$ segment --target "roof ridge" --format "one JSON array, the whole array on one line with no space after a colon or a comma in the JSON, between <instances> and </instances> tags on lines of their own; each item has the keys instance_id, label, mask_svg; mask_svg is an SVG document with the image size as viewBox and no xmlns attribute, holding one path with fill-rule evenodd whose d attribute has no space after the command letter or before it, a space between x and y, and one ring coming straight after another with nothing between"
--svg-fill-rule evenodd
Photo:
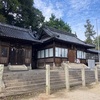
<instances>
[{"instance_id":1,"label":"roof ridge","mask_svg":"<svg viewBox=\"0 0 100 100\"><path fill-rule=\"evenodd\" d=\"M29 31L29 29L22 28L20 27L7 24L0 23L0 25L6 27L11 28L22 31Z\"/></svg>"},{"instance_id":2,"label":"roof ridge","mask_svg":"<svg viewBox=\"0 0 100 100\"><path fill-rule=\"evenodd\" d=\"M52 37L58 36L57 35L52 33L54 32L48 28L46 29L50 31L51 31L52 35ZM51 34L50 35L51 37Z\"/></svg>"},{"instance_id":3,"label":"roof ridge","mask_svg":"<svg viewBox=\"0 0 100 100\"><path fill-rule=\"evenodd\" d=\"M72 33L67 32L63 30L57 29L49 26L45 26L45 28L47 28L52 31L55 32L57 32L61 34L72 36L76 37L76 35Z\"/></svg>"}]
</instances>

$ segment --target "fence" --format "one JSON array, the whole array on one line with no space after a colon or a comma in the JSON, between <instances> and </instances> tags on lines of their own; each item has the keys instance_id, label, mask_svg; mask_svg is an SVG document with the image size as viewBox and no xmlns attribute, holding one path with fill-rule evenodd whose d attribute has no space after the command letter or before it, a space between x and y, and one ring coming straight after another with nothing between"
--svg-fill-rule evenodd
<instances>
[{"instance_id":1,"label":"fence","mask_svg":"<svg viewBox=\"0 0 100 100\"><path fill-rule=\"evenodd\" d=\"M57 89L66 87L66 90L69 91L71 86L80 85L82 84L83 88L84 86L85 88L86 84L90 84L94 82L95 82L97 85L100 79L100 75L99 72L100 70L98 66L95 66L95 68L91 70L92 69L85 68L87 67L83 64L80 65L80 67L77 63L76 67L77 65L78 67L75 68L75 67L71 68L71 66L65 63L62 64L62 65L64 69L65 70L61 69L55 70L50 70L50 66L48 65L46 65L46 94L48 94L49 95L53 89Z\"/></svg>"},{"instance_id":2,"label":"fence","mask_svg":"<svg viewBox=\"0 0 100 100\"><path fill-rule=\"evenodd\" d=\"M100 70L98 66L96 66L93 70L86 68L86 66L82 64L69 64L63 63L61 68L58 69L58 68L54 70L50 70L50 65L46 65L46 70L33 70L27 71L7 72L3 74L3 78L3 79L0 80L2 83L4 82L6 93L4 93L4 96L11 95L13 95L31 92L39 93L47 91L46 92L46 94L49 95L52 91L64 88L66 88L67 91L69 91L72 86L79 85L85 86L94 82L98 84L98 83L100 80ZM0 71L3 73L2 70Z\"/></svg>"}]
</instances>

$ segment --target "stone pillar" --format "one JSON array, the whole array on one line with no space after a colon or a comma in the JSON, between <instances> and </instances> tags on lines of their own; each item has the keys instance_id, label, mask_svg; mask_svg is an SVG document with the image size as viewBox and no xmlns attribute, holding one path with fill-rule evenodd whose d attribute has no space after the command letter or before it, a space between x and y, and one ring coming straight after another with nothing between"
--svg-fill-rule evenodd
<instances>
[{"instance_id":1,"label":"stone pillar","mask_svg":"<svg viewBox=\"0 0 100 100\"><path fill-rule=\"evenodd\" d=\"M2 64L0 64L0 92L2 92L4 90L5 86L3 81L3 77L4 65Z\"/></svg>"},{"instance_id":2,"label":"stone pillar","mask_svg":"<svg viewBox=\"0 0 100 100\"><path fill-rule=\"evenodd\" d=\"M95 66L95 81L97 85L99 83L98 78L98 68L99 67Z\"/></svg>"},{"instance_id":3,"label":"stone pillar","mask_svg":"<svg viewBox=\"0 0 100 100\"><path fill-rule=\"evenodd\" d=\"M65 75L66 87L67 91L71 90L70 89L69 76L69 66L68 68L67 63L64 68L65 70Z\"/></svg>"},{"instance_id":4,"label":"stone pillar","mask_svg":"<svg viewBox=\"0 0 100 100\"><path fill-rule=\"evenodd\" d=\"M69 91L70 89L69 76L69 67L66 63L62 63L63 68L64 66L65 76L65 80L66 90Z\"/></svg>"},{"instance_id":5,"label":"stone pillar","mask_svg":"<svg viewBox=\"0 0 100 100\"><path fill-rule=\"evenodd\" d=\"M46 94L49 95L50 95L50 65L46 65Z\"/></svg>"},{"instance_id":6,"label":"stone pillar","mask_svg":"<svg viewBox=\"0 0 100 100\"><path fill-rule=\"evenodd\" d=\"M82 86L85 87L86 86L85 77L85 67L83 66L82 70L81 68L82 78Z\"/></svg>"},{"instance_id":7,"label":"stone pillar","mask_svg":"<svg viewBox=\"0 0 100 100\"><path fill-rule=\"evenodd\" d=\"M56 67L54 62L53 65L53 69L57 68Z\"/></svg>"}]
</instances>

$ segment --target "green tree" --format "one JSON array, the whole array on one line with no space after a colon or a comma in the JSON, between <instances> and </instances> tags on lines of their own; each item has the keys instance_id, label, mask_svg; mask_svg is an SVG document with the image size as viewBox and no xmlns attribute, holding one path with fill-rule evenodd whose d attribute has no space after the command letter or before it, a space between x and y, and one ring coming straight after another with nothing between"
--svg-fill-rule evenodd
<instances>
[{"instance_id":1,"label":"green tree","mask_svg":"<svg viewBox=\"0 0 100 100\"><path fill-rule=\"evenodd\" d=\"M42 14L39 10L34 7L34 5L33 0L1 0L0 11L0 15L2 15L2 19L6 19L4 21L9 24L21 27L28 28L31 26L33 30L37 30L42 23L43 25L44 19L44 18ZM0 22L2 22L1 20Z\"/></svg>"},{"instance_id":2,"label":"green tree","mask_svg":"<svg viewBox=\"0 0 100 100\"><path fill-rule=\"evenodd\" d=\"M6 23L6 18L2 15L0 13L0 22L5 23Z\"/></svg>"},{"instance_id":3,"label":"green tree","mask_svg":"<svg viewBox=\"0 0 100 100\"><path fill-rule=\"evenodd\" d=\"M14 22L18 20L20 16L18 15L20 15L18 11L19 11L20 6L20 2L19 4L18 0L1 0L0 3L0 14L3 19L6 19L6 22L4 23L12 24L16 23ZM16 16L15 17L15 15L16 15ZM2 22L2 21L1 20L1 22Z\"/></svg>"},{"instance_id":4,"label":"green tree","mask_svg":"<svg viewBox=\"0 0 100 100\"><path fill-rule=\"evenodd\" d=\"M45 25L53 27L57 29L63 30L68 32L71 33L71 27L61 19L56 18L55 15L51 14L50 20L46 22L45 21Z\"/></svg>"},{"instance_id":5,"label":"green tree","mask_svg":"<svg viewBox=\"0 0 100 100\"><path fill-rule=\"evenodd\" d=\"M86 43L93 44L94 35L97 33L93 30L94 26L92 25L91 24L89 19L87 20L86 21L86 25L83 26L86 28L85 34L86 38Z\"/></svg>"},{"instance_id":6,"label":"green tree","mask_svg":"<svg viewBox=\"0 0 100 100\"><path fill-rule=\"evenodd\" d=\"M99 51L100 49L100 35L98 36L94 39L94 43L96 47L94 48L98 49L98 44L99 46ZM99 45L98 43L99 41Z\"/></svg>"}]
</instances>

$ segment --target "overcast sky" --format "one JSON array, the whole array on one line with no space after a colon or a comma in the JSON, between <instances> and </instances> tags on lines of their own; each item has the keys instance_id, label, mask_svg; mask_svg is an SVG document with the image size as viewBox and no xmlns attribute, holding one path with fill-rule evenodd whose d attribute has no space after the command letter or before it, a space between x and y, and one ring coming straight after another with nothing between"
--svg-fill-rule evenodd
<instances>
[{"instance_id":1,"label":"overcast sky","mask_svg":"<svg viewBox=\"0 0 100 100\"><path fill-rule=\"evenodd\" d=\"M85 36L84 34L85 30L84 25L86 24L86 20L89 19L90 19L92 25L94 25L94 29L97 33L96 24L96 20L97 18L98 26L98 32L100 35L100 0L34 0L34 6L40 10L40 12L41 10L44 16L45 16L45 20L47 20L48 21L52 13L58 18L60 18L66 22L71 26L73 34L74 33L76 32L77 36L82 40L85 40Z\"/></svg>"}]
</instances>

